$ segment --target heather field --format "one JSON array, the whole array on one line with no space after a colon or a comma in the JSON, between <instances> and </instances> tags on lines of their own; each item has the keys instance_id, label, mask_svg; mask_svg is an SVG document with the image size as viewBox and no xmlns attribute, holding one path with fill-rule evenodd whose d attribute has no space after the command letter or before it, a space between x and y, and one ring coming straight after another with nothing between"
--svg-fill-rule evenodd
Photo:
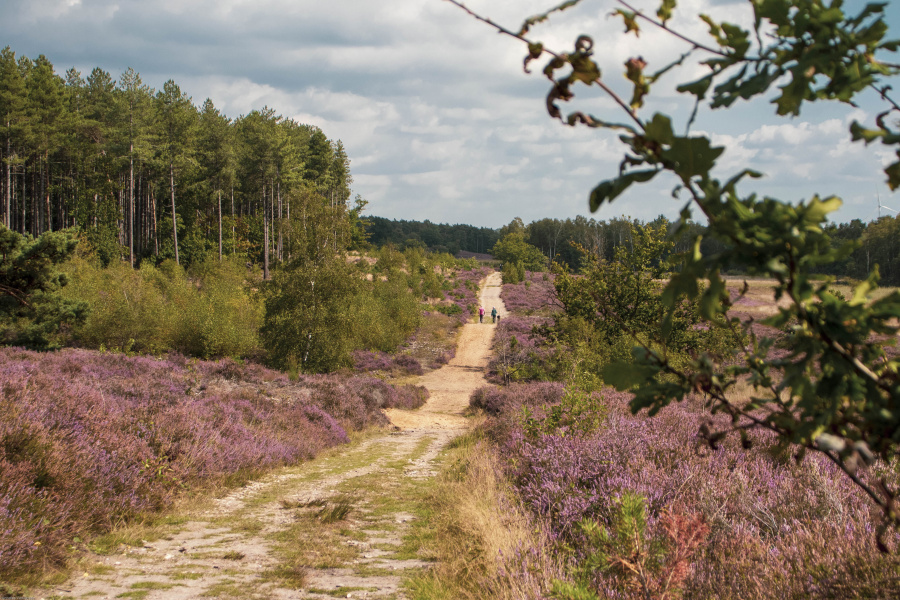
<instances>
[{"instance_id":1,"label":"heather field","mask_svg":"<svg viewBox=\"0 0 900 600\"><path fill-rule=\"evenodd\" d=\"M900 596L898 534L887 536L894 553L882 554L876 549L875 536L881 515L854 485L823 457L809 456L799 462L769 439L756 437L752 450L744 450L736 438L713 449L696 434L707 419L700 400L692 399L669 408L653 418L630 414L627 394L605 390L594 394L594 403L603 410L602 426L586 436L566 424L547 432L527 424L543 421L562 405L564 393L561 384L539 383L480 390L473 395L472 405L491 416L484 427L519 498L551 540L542 547L524 548L506 567L508 577L523 578L536 554L562 553L557 559L570 564L568 579L589 580L602 598L644 598L642 589L650 589L652 598L895 598ZM897 480L897 473L882 466L878 474ZM530 597L542 598L540 589L532 589Z\"/></svg>"},{"instance_id":2,"label":"heather field","mask_svg":"<svg viewBox=\"0 0 900 600\"><path fill-rule=\"evenodd\" d=\"M551 274L527 271L523 281L515 284L504 284L501 296L506 307L511 313L523 316L544 315L549 315L559 310L560 306L556 299L556 294L553 282L555 277Z\"/></svg>"},{"instance_id":3,"label":"heather field","mask_svg":"<svg viewBox=\"0 0 900 600\"><path fill-rule=\"evenodd\" d=\"M479 268L465 269L449 273L449 284L443 295L445 302L458 308L450 311L452 314L456 314L461 323L464 323L477 314L478 304L479 282L493 271L485 266Z\"/></svg>"},{"instance_id":4,"label":"heather field","mask_svg":"<svg viewBox=\"0 0 900 600\"><path fill-rule=\"evenodd\" d=\"M727 428L727 419L711 417L699 396L670 406L654 417L630 413L630 395L607 388L592 392L558 382L535 381L549 374L545 366L559 357L542 327L553 323L552 285L533 273L525 283L504 286L503 297L512 314L498 326L491 369L501 387L485 387L473 393L469 406L488 417L480 431L511 496L503 501L520 507L535 534L498 559L494 574L482 580L498 597L579 599L684 598L701 599L900 598L900 535L891 531L885 538L890 553L880 553L876 541L883 514L847 476L822 455L810 454L801 460L767 433L752 434L745 448L737 435L711 446L700 432ZM728 286L734 303L732 314L753 322L776 312L769 281L751 281L747 293L740 297L743 282ZM893 485L900 480L896 467L879 464L866 477L870 484L882 476ZM740 403L749 398L749 389L736 389L732 399ZM773 335L774 330L754 322L755 333ZM536 568L553 571L553 575L535 576ZM786 354L784 349L773 348L773 356Z\"/></svg>"},{"instance_id":5,"label":"heather field","mask_svg":"<svg viewBox=\"0 0 900 600\"><path fill-rule=\"evenodd\" d=\"M187 359L177 355L162 359L78 350L38 353L7 347L0 350L0 379L3 392L0 401L0 518L0 578L62 564L73 551L79 551L93 535L171 505L176 497L207 487L243 481L270 468L313 458L323 449L348 441L348 432L388 423L381 408L414 408L425 402L427 391L413 386L394 387L369 376L311 375L292 382L286 375L252 364L241 364L229 359L213 362Z\"/></svg>"}]
</instances>

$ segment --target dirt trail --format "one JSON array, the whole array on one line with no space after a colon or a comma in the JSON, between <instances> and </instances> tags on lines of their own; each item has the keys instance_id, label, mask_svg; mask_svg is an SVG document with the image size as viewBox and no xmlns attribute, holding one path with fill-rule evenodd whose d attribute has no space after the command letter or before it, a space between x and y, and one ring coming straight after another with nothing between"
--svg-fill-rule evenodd
<instances>
[{"instance_id":1,"label":"dirt trail","mask_svg":"<svg viewBox=\"0 0 900 600\"><path fill-rule=\"evenodd\" d=\"M491 307L496 307L500 316L506 316L507 312L500 298L501 273L493 273L482 283L480 301L486 312L484 323L470 323L462 326L455 357L441 369L428 373L421 378L420 384L428 388L431 395L426 405L416 411L390 409L386 412L393 424L403 429L423 428L440 430L449 429L465 429L468 425L462 414L468 406L469 398L473 390L485 384L484 370L489 361L494 329L490 322Z\"/></svg>"},{"instance_id":2,"label":"dirt trail","mask_svg":"<svg viewBox=\"0 0 900 600\"><path fill-rule=\"evenodd\" d=\"M380 434L295 467L282 469L206 504L203 508L144 533L149 540L136 542L123 533L123 542L111 555L87 555L79 565L78 576L54 587L35 591L34 598L137 598L175 600L212 597L235 598L321 599L337 597L383 599L405 599L401 586L403 579L430 565L404 537L414 527L425 482L437 472L436 460L442 447L470 426L463 415L472 391L483 384L494 329L487 316L484 324L474 323L463 325L455 358L442 368L420 378L432 395L426 405L417 411L387 410L396 431ZM492 306L503 316L507 313L500 299L500 273L494 273L484 282L480 299L489 316Z\"/></svg>"}]
</instances>

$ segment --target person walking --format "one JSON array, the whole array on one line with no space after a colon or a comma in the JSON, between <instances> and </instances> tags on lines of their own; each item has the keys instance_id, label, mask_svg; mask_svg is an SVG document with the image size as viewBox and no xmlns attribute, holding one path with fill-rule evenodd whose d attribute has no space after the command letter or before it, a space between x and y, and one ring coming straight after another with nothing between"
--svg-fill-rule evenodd
<instances>
[{"instance_id":1,"label":"person walking","mask_svg":"<svg viewBox=\"0 0 900 600\"><path fill-rule=\"evenodd\" d=\"M498 315L497 310L494 306L491 311L492 323L496 323L497 313Z\"/></svg>"},{"instance_id":2,"label":"person walking","mask_svg":"<svg viewBox=\"0 0 900 600\"><path fill-rule=\"evenodd\" d=\"M482 323L483 323L483 319L485 312L484 308L480 306L479 311L479 322Z\"/></svg>"}]
</instances>

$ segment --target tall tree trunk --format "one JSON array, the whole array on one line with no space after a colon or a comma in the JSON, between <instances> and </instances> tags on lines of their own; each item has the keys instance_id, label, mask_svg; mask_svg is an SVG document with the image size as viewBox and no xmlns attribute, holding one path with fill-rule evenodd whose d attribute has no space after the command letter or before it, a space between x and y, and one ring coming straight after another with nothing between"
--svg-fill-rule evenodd
<instances>
[{"instance_id":1,"label":"tall tree trunk","mask_svg":"<svg viewBox=\"0 0 900 600\"><path fill-rule=\"evenodd\" d=\"M134 253L134 219L135 203L134 199L135 185L134 179L133 146L133 140L130 145L129 156L130 160L129 171L129 207L128 224L129 230L128 234L129 242L129 257L130 263L133 267L135 262Z\"/></svg>"},{"instance_id":2,"label":"tall tree trunk","mask_svg":"<svg viewBox=\"0 0 900 600\"><path fill-rule=\"evenodd\" d=\"M264 280L269 280L269 232L268 221L267 198L265 184L263 184L262 191L262 196L264 223L263 241L264 247Z\"/></svg>"},{"instance_id":3,"label":"tall tree trunk","mask_svg":"<svg viewBox=\"0 0 900 600\"><path fill-rule=\"evenodd\" d=\"M234 254L236 248L235 231L236 233L235 224L235 214L234 191L234 187L232 183L231 188L231 222L232 244L232 254Z\"/></svg>"},{"instance_id":4,"label":"tall tree trunk","mask_svg":"<svg viewBox=\"0 0 900 600\"><path fill-rule=\"evenodd\" d=\"M151 213L150 226L152 230L152 234L154 243L154 256L159 256L158 224L156 200L151 187L148 191L150 195L150 207Z\"/></svg>"},{"instance_id":5,"label":"tall tree trunk","mask_svg":"<svg viewBox=\"0 0 900 600\"><path fill-rule=\"evenodd\" d=\"M12 198L11 191L12 178L11 177L11 140L9 135L7 135L6 154L6 178L5 201L4 223L6 227L11 229ZM9 131L10 126L10 122L7 120L7 131Z\"/></svg>"},{"instance_id":6,"label":"tall tree trunk","mask_svg":"<svg viewBox=\"0 0 900 600\"><path fill-rule=\"evenodd\" d=\"M278 221L277 255L279 262L283 262L283 209L282 198L280 192L280 179L277 184ZM276 169L276 177L278 176L278 172Z\"/></svg>"},{"instance_id":7,"label":"tall tree trunk","mask_svg":"<svg viewBox=\"0 0 900 600\"><path fill-rule=\"evenodd\" d=\"M21 212L21 219L19 232L24 235L26 228L27 207L26 198L26 189L27 185L26 176L26 169L23 164L22 181Z\"/></svg>"},{"instance_id":8,"label":"tall tree trunk","mask_svg":"<svg viewBox=\"0 0 900 600\"><path fill-rule=\"evenodd\" d=\"M170 160L170 180L171 202L173 225L173 235L175 256L176 264L180 265L178 245L177 230L176 208L175 199L174 168L173 164Z\"/></svg>"},{"instance_id":9,"label":"tall tree trunk","mask_svg":"<svg viewBox=\"0 0 900 600\"><path fill-rule=\"evenodd\" d=\"M52 219L50 175L51 167L49 159L49 151L45 155L44 176L41 180L42 192L44 199L44 207L46 223L46 231L53 231Z\"/></svg>"},{"instance_id":10,"label":"tall tree trunk","mask_svg":"<svg viewBox=\"0 0 900 600\"><path fill-rule=\"evenodd\" d=\"M218 192L218 230L219 252L219 262L223 261L222 260L223 249L222 234L222 212L221 189Z\"/></svg>"},{"instance_id":11,"label":"tall tree trunk","mask_svg":"<svg viewBox=\"0 0 900 600\"><path fill-rule=\"evenodd\" d=\"M39 182L38 178L40 167L39 165L32 168L31 185L31 216L30 231L33 237L37 237L40 233L39 228L40 202L41 194L42 174Z\"/></svg>"},{"instance_id":12,"label":"tall tree trunk","mask_svg":"<svg viewBox=\"0 0 900 600\"><path fill-rule=\"evenodd\" d=\"M127 216L127 206L125 188L124 175L120 175L119 180L119 189L116 195L118 207L116 215L116 224L119 236L119 241L120 247L124 248L128 244L127 235L127 226L126 222Z\"/></svg>"}]
</instances>

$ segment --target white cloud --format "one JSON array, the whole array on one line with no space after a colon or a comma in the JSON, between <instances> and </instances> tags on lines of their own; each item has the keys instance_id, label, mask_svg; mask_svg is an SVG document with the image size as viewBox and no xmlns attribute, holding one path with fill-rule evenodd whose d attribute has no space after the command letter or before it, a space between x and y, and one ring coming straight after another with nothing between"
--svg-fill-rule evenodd
<instances>
[{"instance_id":1,"label":"white cloud","mask_svg":"<svg viewBox=\"0 0 900 600\"><path fill-rule=\"evenodd\" d=\"M535 62L532 76L522 74L523 45L490 29L443 0L336 0L326 3L310 0L5 0L0 37L21 55L46 54L61 72L72 65L87 73L96 65L117 75L131 65L154 87L173 77L198 104L208 96L232 118L267 105L296 120L321 127L329 137L342 139L350 157L357 191L370 200L369 211L377 215L500 226L519 214L526 221L548 216L569 217L587 213L587 194L601 180L615 175L624 152L615 133L565 127L549 119L543 102L550 85L540 72L545 61ZM760 192L793 199L832 189L848 198L845 218L866 214L865 188L881 185L880 165L896 159L886 148L849 143L847 129L852 118L870 121L876 110L833 105L792 120L773 119L774 108L765 101L737 103L732 111L701 116L696 127L716 132L712 140L729 148L718 164L723 177L748 166L766 172ZM595 55L611 88L627 100L632 90L622 74L627 58L642 55L652 71L677 58L688 46L645 23L640 38L622 36L622 20L609 17L610 5L585 2L533 29L532 36L559 50L568 50L579 33L591 33L596 43ZM673 217L684 202L671 199L672 180L663 178L651 185L633 189L599 214L599 219L626 214L650 220L662 212ZM694 17L701 11L749 27L751 17L747 2L682 0L670 26L701 39L707 27ZM555 3L544 0L468 0L467 6L511 28ZM655 97L640 113L646 117L657 111L672 113L681 131L692 104L673 89L676 78L666 76L654 86ZM618 123L628 120L613 102L595 88L580 87L576 100L563 110L581 110ZM678 80L702 76L706 68L689 64ZM639 7L653 14L659 2L638 0Z\"/></svg>"}]
</instances>

